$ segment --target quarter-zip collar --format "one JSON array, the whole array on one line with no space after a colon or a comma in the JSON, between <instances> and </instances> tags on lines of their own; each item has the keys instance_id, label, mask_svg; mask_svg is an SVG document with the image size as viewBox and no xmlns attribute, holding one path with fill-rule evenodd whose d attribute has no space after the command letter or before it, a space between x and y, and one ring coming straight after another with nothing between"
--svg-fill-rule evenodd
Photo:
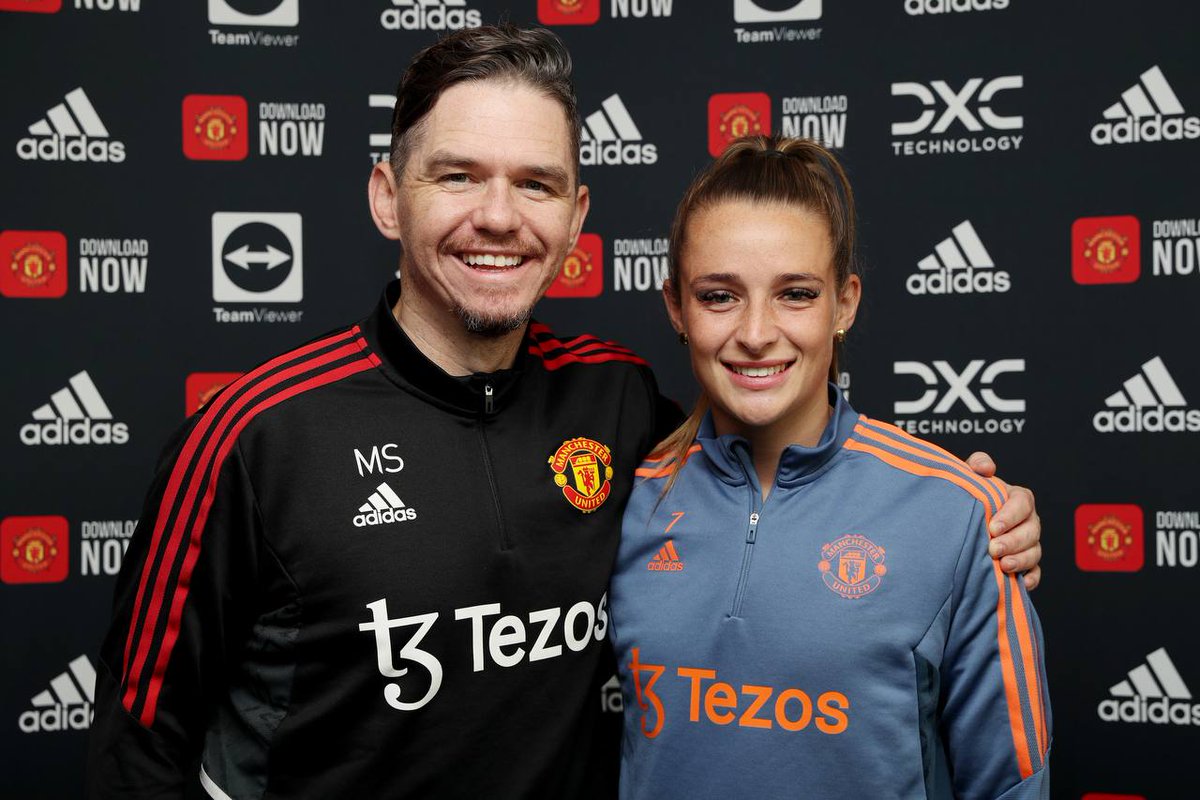
<instances>
[{"instance_id":1,"label":"quarter-zip collar","mask_svg":"<svg viewBox=\"0 0 1200 800\"><path fill-rule=\"evenodd\" d=\"M789 445L782 453L775 480L776 485L787 488L809 482L822 472L840 450L858 422L858 415L835 385L830 382L828 389L833 412L817 444L813 448L797 444ZM717 436L711 411L701 421L696 440L710 460L719 478L731 486L757 483L750 446L745 438L732 434Z\"/></svg>"},{"instance_id":2,"label":"quarter-zip collar","mask_svg":"<svg viewBox=\"0 0 1200 800\"><path fill-rule=\"evenodd\" d=\"M500 411L515 392L513 391L525 369L529 347L528 330L518 350L513 367L489 373L477 373L467 376L452 376L424 355L402 329L391 311L399 297L400 283L397 279L388 284L377 307L363 325L365 337L382 360L381 370L398 385L438 405L469 415L488 414Z\"/></svg>"}]
</instances>

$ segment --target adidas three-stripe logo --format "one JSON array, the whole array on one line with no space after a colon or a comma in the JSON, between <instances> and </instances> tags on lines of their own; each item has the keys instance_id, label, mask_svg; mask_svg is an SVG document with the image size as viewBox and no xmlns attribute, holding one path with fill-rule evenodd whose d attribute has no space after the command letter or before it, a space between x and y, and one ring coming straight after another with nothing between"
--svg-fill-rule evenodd
<instances>
[{"instance_id":1,"label":"adidas three-stripe logo","mask_svg":"<svg viewBox=\"0 0 1200 800\"><path fill-rule=\"evenodd\" d=\"M581 132L580 157L582 165L654 164L657 160L657 149L654 144L642 143L643 136L618 94L613 94L601 103L601 109L587 116L584 120Z\"/></svg>"},{"instance_id":2,"label":"adidas three-stripe logo","mask_svg":"<svg viewBox=\"0 0 1200 800\"><path fill-rule=\"evenodd\" d=\"M96 678L95 668L86 655L81 655L70 662L67 669L49 682L50 688L40 692L31 698L31 709L20 715L19 727L25 733L66 730L85 730L91 725L91 705L94 701Z\"/></svg>"},{"instance_id":3,"label":"adidas three-stripe logo","mask_svg":"<svg viewBox=\"0 0 1200 800\"><path fill-rule=\"evenodd\" d=\"M1123 382L1122 388L1105 399L1106 408L1094 414L1093 423L1098 432L1200 432L1200 409L1188 408L1186 400L1160 357L1156 356L1143 364L1139 372Z\"/></svg>"},{"instance_id":4,"label":"adidas three-stripe logo","mask_svg":"<svg viewBox=\"0 0 1200 800\"><path fill-rule=\"evenodd\" d=\"M647 569L653 571L682 571L684 568L684 564L680 557L674 544L673 540L668 540L654 557L647 563Z\"/></svg>"},{"instance_id":5,"label":"adidas three-stripe logo","mask_svg":"<svg viewBox=\"0 0 1200 800\"><path fill-rule=\"evenodd\" d=\"M982 242L970 220L965 220L951 229L951 235L935 245L934 252L917 261L918 271L910 275L906 282L906 287L910 294L942 294L984 292L1005 292L1012 286L1009 272L994 270L995 262ZM988 270L975 274L973 270ZM957 274L950 274L955 271L964 271Z\"/></svg>"},{"instance_id":6,"label":"adidas three-stripe logo","mask_svg":"<svg viewBox=\"0 0 1200 800\"><path fill-rule=\"evenodd\" d=\"M1159 67L1155 65L1140 74L1139 81L1122 92L1119 100L1103 111L1104 120L1093 127L1091 133L1093 144L1102 145L1194 139L1200 137L1200 116L1185 117L1185 110L1174 90Z\"/></svg>"},{"instance_id":7,"label":"adidas three-stripe logo","mask_svg":"<svg viewBox=\"0 0 1200 800\"><path fill-rule=\"evenodd\" d=\"M1140 74L1140 81L1124 91L1121 95L1121 100L1108 107L1103 113L1104 119L1117 120L1132 116L1138 118L1154 116L1158 114L1167 115L1178 115L1184 113L1184 109L1160 68L1157 65Z\"/></svg>"},{"instance_id":8,"label":"adidas three-stripe logo","mask_svg":"<svg viewBox=\"0 0 1200 800\"><path fill-rule=\"evenodd\" d=\"M1126 678L1109 688L1110 697L1099 703L1098 714L1102 720L1109 722L1146 723L1184 725L1200 725L1200 704L1191 704L1192 695L1165 648L1160 648L1147 655L1143 663L1128 671Z\"/></svg>"},{"instance_id":9,"label":"adidas three-stripe logo","mask_svg":"<svg viewBox=\"0 0 1200 800\"><path fill-rule=\"evenodd\" d=\"M109 131L82 87L77 87L64 95L64 100L48 109L44 117L28 126L29 137L20 139L17 144L17 154L24 160L118 162L125 160L125 144L111 139Z\"/></svg>"},{"instance_id":10,"label":"adidas three-stripe logo","mask_svg":"<svg viewBox=\"0 0 1200 800\"><path fill-rule=\"evenodd\" d=\"M111 422L113 415L87 371L84 370L71 377L66 386L54 392L49 401L33 410L32 415L34 422L25 424L20 431L21 440L25 445L123 444L128 441L128 428L124 422Z\"/></svg>"},{"instance_id":11,"label":"adidas three-stripe logo","mask_svg":"<svg viewBox=\"0 0 1200 800\"><path fill-rule=\"evenodd\" d=\"M356 527L366 527L396 522L402 522L416 518L416 510L406 506L400 498L388 484L385 482L378 485L367 501L358 508L359 514L354 517L353 522Z\"/></svg>"},{"instance_id":12,"label":"adidas three-stripe logo","mask_svg":"<svg viewBox=\"0 0 1200 800\"><path fill-rule=\"evenodd\" d=\"M1161 358L1157 356L1142 365L1141 372L1124 382L1122 391L1118 391L1106 398L1105 405L1110 408L1168 406L1176 407L1187 405L1185 400Z\"/></svg>"}]
</instances>

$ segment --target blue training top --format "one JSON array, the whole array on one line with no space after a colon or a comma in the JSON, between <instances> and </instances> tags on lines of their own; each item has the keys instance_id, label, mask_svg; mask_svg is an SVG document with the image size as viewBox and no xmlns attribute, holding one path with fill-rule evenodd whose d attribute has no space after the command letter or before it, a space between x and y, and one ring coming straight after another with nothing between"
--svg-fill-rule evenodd
<instances>
[{"instance_id":1,"label":"blue training top","mask_svg":"<svg viewBox=\"0 0 1200 800\"><path fill-rule=\"evenodd\" d=\"M1051 729L1039 622L1019 578L1004 575L987 551L987 523L1004 500L1004 491L934 445L857 414L832 385L833 414L817 447L787 447L765 503L746 440L715 435L710 414L668 495L661 494L675 466L664 460L643 464L625 514L610 599L611 627L626 708L622 752L622 798L705 797L1048 798L1047 760Z\"/></svg>"}]
</instances>

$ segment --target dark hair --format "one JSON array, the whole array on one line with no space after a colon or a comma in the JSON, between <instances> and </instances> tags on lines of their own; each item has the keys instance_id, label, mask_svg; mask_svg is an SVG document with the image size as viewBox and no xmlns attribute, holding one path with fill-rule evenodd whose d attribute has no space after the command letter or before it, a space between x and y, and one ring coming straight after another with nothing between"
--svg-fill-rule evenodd
<instances>
[{"instance_id":1,"label":"dark hair","mask_svg":"<svg viewBox=\"0 0 1200 800\"><path fill-rule=\"evenodd\" d=\"M444 91L455 84L467 81L506 80L523 83L557 101L565 113L570 133L573 158L578 175L578 157L581 126L572 78L572 62L565 45L557 35L544 28L523 29L507 23L499 26L485 26L457 31L418 52L404 73L398 86L391 131L390 166L398 179L416 139L422 132L422 121Z\"/></svg>"},{"instance_id":2,"label":"dark hair","mask_svg":"<svg viewBox=\"0 0 1200 800\"><path fill-rule=\"evenodd\" d=\"M670 233L669 260L670 289L676 302L682 301L680 276L689 223L696 212L726 202L746 202L794 206L814 212L827 220L832 247L836 289L840 290L851 275L857 273L855 245L855 212L852 190L844 170L832 151L811 140L768 136L753 136L736 140L711 164L692 181L679 204ZM682 425L656 448L657 455L671 457L667 464L681 465L696 436L701 421L709 406L709 400L702 391L695 408ZM836 346L830 368L830 380L837 380L838 356ZM673 474L663 494L675 483Z\"/></svg>"}]
</instances>

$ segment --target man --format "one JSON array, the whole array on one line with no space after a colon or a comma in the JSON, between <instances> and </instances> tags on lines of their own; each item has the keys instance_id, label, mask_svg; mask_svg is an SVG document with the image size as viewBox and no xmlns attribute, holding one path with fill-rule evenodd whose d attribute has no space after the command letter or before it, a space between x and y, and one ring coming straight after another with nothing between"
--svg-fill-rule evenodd
<instances>
[{"instance_id":1,"label":"man","mask_svg":"<svg viewBox=\"0 0 1200 800\"><path fill-rule=\"evenodd\" d=\"M198 780L211 797L608 797L615 786L616 741L603 723L598 688L607 676L607 582L634 467L678 416L659 396L647 365L623 347L584 336L563 341L528 317L576 240L589 205L578 175L578 123L568 53L552 33L504 27L463 31L419 53L401 81L394 120L392 160L370 176L370 208L381 233L402 243L401 279L369 318L268 362L230 386L182 429L154 483L117 587L115 620L103 648L90 753L90 784L96 797L173 797ZM1009 534L1021 568L1036 560L1036 520ZM1026 517L1032 507L1026 492L1009 512L1010 521Z\"/></svg>"}]
</instances>

